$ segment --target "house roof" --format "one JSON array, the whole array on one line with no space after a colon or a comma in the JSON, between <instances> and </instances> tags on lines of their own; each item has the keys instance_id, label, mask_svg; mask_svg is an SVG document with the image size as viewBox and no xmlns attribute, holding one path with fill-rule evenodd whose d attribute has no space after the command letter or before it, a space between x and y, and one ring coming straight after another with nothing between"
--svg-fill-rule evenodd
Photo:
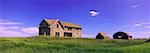
<instances>
[{"instance_id":1,"label":"house roof","mask_svg":"<svg viewBox=\"0 0 150 53\"><path fill-rule=\"evenodd\" d=\"M57 20L44 20L50 25L51 25Z\"/></svg>"},{"instance_id":2,"label":"house roof","mask_svg":"<svg viewBox=\"0 0 150 53\"><path fill-rule=\"evenodd\" d=\"M97 34L99 34L105 38L109 38L109 36L104 32L100 32Z\"/></svg>"},{"instance_id":3,"label":"house roof","mask_svg":"<svg viewBox=\"0 0 150 53\"><path fill-rule=\"evenodd\" d=\"M131 33L127 32L124 32L120 31L115 33L116 34L126 34L127 36L131 36Z\"/></svg>"},{"instance_id":4,"label":"house roof","mask_svg":"<svg viewBox=\"0 0 150 53\"><path fill-rule=\"evenodd\" d=\"M64 26L77 28L81 28L79 25L72 23L60 21L60 23ZM45 19L46 22L50 25L54 24L56 22L60 20L51 20Z\"/></svg>"}]
</instances>

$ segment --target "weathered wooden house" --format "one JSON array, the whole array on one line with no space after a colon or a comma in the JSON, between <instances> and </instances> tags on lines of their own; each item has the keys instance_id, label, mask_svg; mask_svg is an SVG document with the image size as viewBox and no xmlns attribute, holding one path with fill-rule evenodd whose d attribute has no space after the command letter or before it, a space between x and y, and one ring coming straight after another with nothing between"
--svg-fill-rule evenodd
<instances>
[{"instance_id":1,"label":"weathered wooden house","mask_svg":"<svg viewBox=\"0 0 150 53\"><path fill-rule=\"evenodd\" d=\"M80 38L82 34L82 30L81 32L82 29L80 25L79 27L79 25L67 22L64 22L57 19L58 20L52 20L44 19L39 25L39 35L47 36L54 37L69 37L76 38Z\"/></svg>"}]
</instances>

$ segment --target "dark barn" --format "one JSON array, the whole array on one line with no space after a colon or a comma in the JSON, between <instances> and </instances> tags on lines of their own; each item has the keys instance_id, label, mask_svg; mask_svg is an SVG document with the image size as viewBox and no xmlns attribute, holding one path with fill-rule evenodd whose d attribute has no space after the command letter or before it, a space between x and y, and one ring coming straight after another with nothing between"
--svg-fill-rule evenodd
<instances>
[{"instance_id":1,"label":"dark barn","mask_svg":"<svg viewBox=\"0 0 150 53\"><path fill-rule=\"evenodd\" d=\"M119 31L120 32L116 32L113 36L114 39L125 39L129 40L133 37L131 36L127 33Z\"/></svg>"},{"instance_id":2,"label":"dark barn","mask_svg":"<svg viewBox=\"0 0 150 53\"><path fill-rule=\"evenodd\" d=\"M144 42L150 42L150 39L149 39Z\"/></svg>"}]
</instances>

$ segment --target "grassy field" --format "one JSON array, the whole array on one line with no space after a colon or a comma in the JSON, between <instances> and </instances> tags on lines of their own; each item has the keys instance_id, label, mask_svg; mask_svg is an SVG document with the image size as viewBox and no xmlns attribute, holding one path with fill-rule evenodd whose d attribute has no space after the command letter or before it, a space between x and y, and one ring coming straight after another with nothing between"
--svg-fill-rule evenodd
<instances>
[{"instance_id":1,"label":"grassy field","mask_svg":"<svg viewBox=\"0 0 150 53\"><path fill-rule=\"evenodd\" d=\"M143 40L103 40L93 39L89 39L81 38L83 39L71 38L54 38L39 36L41 37L35 36L37 37L25 38L0 38L0 53L150 53L150 43L143 42L145 41Z\"/></svg>"}]
</instances>

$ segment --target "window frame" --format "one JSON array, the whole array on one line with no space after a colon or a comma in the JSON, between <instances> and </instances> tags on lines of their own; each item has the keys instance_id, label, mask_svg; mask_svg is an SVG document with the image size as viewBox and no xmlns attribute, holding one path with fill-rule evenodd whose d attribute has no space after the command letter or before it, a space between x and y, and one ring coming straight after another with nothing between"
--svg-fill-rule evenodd
<instances>
[{"instance_id":1,"label":"window frame","mask_svg":"<svg viewBox=\"0 0 150 53\"><path fill-rule=\"evenodd\" d=\"M60 36L60 32L55 32L55 36L58 37Z\"/></svg>"}]
</instances>

